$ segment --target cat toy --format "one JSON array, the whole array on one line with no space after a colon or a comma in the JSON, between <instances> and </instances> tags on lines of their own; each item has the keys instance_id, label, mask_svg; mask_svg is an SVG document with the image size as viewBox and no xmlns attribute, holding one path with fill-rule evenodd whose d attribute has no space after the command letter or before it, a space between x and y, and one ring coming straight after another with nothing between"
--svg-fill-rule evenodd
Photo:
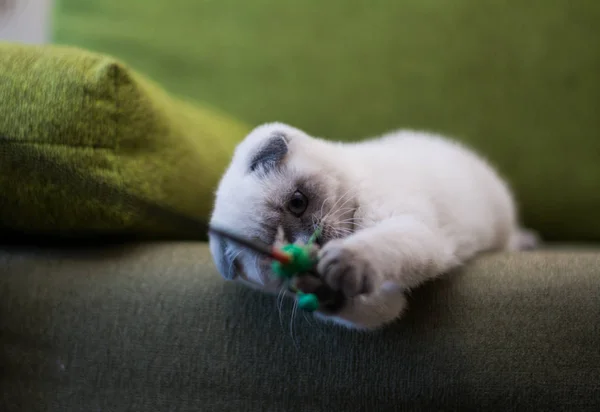
<instances>
[{"instance_id":1,"label":"cat toy","mask_svg":"<svg viewBox=\"0 0 600 412\"><path fill-rule=\"evenodd\" d=\"M334 291L322 282L314 270L318 262L318 248L315 243L320 232L318 228L306 244L289 243L279 247L269 245L260 241L246 238L226 229L210 226L208 232L221 236L273 259L272 264L272 270L275 276L285 281L289 289L296 294L299 308L311 312L321 308L333 309L340 306L342 298L341 294ZM313 292L309 293L302 290L301 283L310 284L306 281L309 277L315 287ZM304 282L298 282L301 278Z\"/></svg>"}]
</instances>

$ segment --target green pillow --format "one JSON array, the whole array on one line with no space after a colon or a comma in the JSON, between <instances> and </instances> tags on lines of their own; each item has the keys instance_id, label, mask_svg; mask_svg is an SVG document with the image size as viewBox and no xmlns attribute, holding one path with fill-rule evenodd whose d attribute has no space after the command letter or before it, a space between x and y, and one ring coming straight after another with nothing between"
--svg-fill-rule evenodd
<instances>
[{"instance_id":1,"label":"green pillow","mask_svg":"<svg viewBox=\"0 0 600 412\"><path fill-rule=\"evenodd\" d=\"M236 144L248 132L246 127L214 111L173 98L150 81L111 57L67 47L0 44L0 182L0 226L5 230L42 234L132 234L146 236L183 236L186 229L147 210L141 204L131 201L130 196L142 199L149 204L163 205L206 221L212 204L213 192Z\"/></svg>"}]
</instances>

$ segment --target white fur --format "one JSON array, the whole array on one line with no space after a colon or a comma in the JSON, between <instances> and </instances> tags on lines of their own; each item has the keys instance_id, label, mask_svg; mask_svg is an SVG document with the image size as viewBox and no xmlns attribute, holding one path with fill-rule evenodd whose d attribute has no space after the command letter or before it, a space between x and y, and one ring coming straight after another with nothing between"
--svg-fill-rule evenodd
<instances>
[{"instance_id":1,"label":"white fur","mask_svg":"<svg viewBox=\"0 0 600 412\"><path fill-rule=\"evenodd\" d=\"M324 245L319 270L327 281L338 285L352 297L341 311L332 315L316 314L322 318L355 328L376 328L392 321L401 315L406 305L405 292L468 261L479 253L486 251L515 250L531 246L532 236L520 230L514 201L508 186L485 160L462 145L438 135L410 130L397 131L378 138L357 143L337 143L311 137L299 130L283 124L273 123L256 128L239 146L217 192L213 221L248 232L260 217L263 197L272 196L273 190L288 183L279 175L265 181L245 176L248 158L260 143L275 131L284 131L288 139L289 153L285 160L285 167L296 172L322 175L328 185L341 185L357 206L352 217L353 232L339 239L332 240ZM240 265L248 272L241 277L262 288L269 289L259 265L252 265L248 259ZM370 293L351 296L364 277L373 287ZM344 200L338 197L338 209Z\"/></svg>"}]
</instances>

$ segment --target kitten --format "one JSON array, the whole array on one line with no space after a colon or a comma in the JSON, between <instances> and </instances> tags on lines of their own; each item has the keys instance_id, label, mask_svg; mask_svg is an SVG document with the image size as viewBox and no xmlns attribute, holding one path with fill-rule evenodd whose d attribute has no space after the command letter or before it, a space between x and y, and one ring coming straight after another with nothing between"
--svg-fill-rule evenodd
<instances>
[{"instance_id":1,"label":"kitten","mask_svg":"<svg viewBox=\"0 0 600 412\"><path fill-rule=\"evenodd\" d=\"M353 328L372 329L386 324L401 316L406 306L405 292L466 262L482 251L511 251L535 247L537 240L536 234L519 228L515 204L508 186L486 161L462 145L437 135L414 131L399 131L358 143L338 143L312 137L297 129L281 123L272 123L257 127L238 146L218 188L211 222L271 244L276 241L279 227L287 240L306 242L317 226L321 226L319 271L326 283L335 290L341 290L347 298L342 308L332 313L317 311L316 316ZM223 239L210 236L210 248L218 269L225 278L238 280L265 291L277 293L282 285L271 277L270 264L267 259Z\"/></svg>"}]
</instances>

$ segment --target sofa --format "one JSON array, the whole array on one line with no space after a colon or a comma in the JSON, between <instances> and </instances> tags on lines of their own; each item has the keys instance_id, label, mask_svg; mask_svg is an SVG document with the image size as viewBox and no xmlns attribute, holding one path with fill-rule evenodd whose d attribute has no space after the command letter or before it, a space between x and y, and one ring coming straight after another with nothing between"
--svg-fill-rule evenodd
<instances>
[{"instance_id":1,"label":"sofa","mask_svg":"<svg viewBox=\"0 0 600 412\"><path fill-rule=\"evenodd\" d=\"M600 253L593 249L561 248L557 250L483 257L463 270L413 292L407 316L399 323L375 333L359 333L321 324L301 314L292 315L289 301L279 312L274 298L220 280L204 243L194 242L146 243L49 247L26 245L2 247L0 289L3 394L0 404L3 411L339 411L431 410L462 411L596 411L600 403L599 269Z\"/></svg>"},{"instance_id":2,"label":"sofa","mask_svg":"<svg viewBox=\"0 0 600 412\"><path fill-rule=\"evenodd\" d=\"M219 2L128 2L112 0L85 5L75 0L61 0L56 11L53 45L0 43L0 411L368 411L399 410L422 411L597 411L600 407L600 254L598 134L600 31L596 23L600 7L592 2L527 3L515 8L496 2L454 1L407 2L307 1L301 6L270 0L255 4L234 0ZM317 135L352 141L397 127L427 128L450 134L480 150L506 176L517 195L525 224L540 232L545 242L539 251L483 254L462 268L411 292L408 313L396 323L375 332L358 332L323 323L292 309L292 304L224 280L217 272L207 247L204 227L210 214L215 187L235 147L252 126L271 119L289 122ZM192 227L177 216L193 217L200 225Z\"/></svg>"}]
</instances>

